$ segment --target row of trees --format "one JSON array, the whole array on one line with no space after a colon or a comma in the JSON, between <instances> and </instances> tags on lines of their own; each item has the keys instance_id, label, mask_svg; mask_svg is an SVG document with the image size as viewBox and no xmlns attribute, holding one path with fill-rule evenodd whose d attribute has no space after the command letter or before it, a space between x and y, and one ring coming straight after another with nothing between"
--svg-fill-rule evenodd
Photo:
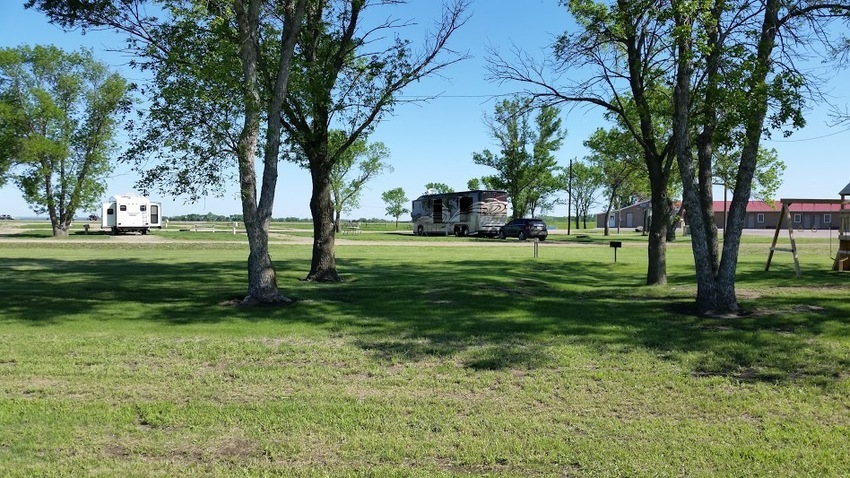
<instances>
[{"instance_id":1,"label":"row of trees","mask_svg":"<svg viewBox=\"0 0 850 478\"><path fill-rule=\"evenodd\" d=\"M603 176L612 194L629 194L633 188L611 182L625 163L640 164L652 206L647 284L666 283L666 245L675 191L680 187L691 227L700 311L737 312L734 280L741 229L761 155L760 138L771 130L802 125L806 93L817 90L797 64L809 52L835 58L848 43L842 38L834 44L826 29L830 20L847 21L850 1L823 2L647 0L563 1L577 20L577 29L559 36L541 63L523 53L509 59L494 50L489 61L492 79L527 85L525 96L500 103L489 125L501 151L475 153L472 160L497 172L479 180L488 188L508 190L515 215L531 214L547 204L548 184L558 187L566 182L555 175L553 154L564 138L556 107L563 103L585 103L603 108L616 127L602 136L600 148L618 153ZM340 216L333 205L343 204L360 177L386 170L384 151L368 151L365 140L383 116L391 111L398 93L411 83L442 70L465 56L447 48L447 41L465 23L467 4L462 0L449 4L432 35L417 50L397 33L406 23L364 14L373 7L397 3L350 0L104 0L94 1L28 0L27 5L45 12L54 23L66 28L112 28L126 34L134 65L150 73L152 80L140 90L151 104L137 121L126 159L138 166L144 190L167 183L175 192L201 196L237 177L249 244L247 302L289 302L277 288L275 272L268 253L268 229L277 181L277 163L283 156L301 162L310 171L313 187L310 204L314 223L313 255L307 280L337 281L333 235ZM734 190L721 254L713 219L712 187L719 182ZM365 158L378 158L373 170L365 169L334 186L335 171L352 171L358 151Z\"/></svg>"},{"instance_id":2,"label":"row of trees","mask_svg":"<svg viewBox=\"0 0 850 478\"><path fill-rule=\"evenodd\" d=\"M307 281L338 281L334 241L340 214L357 200L351 193L366 177L387 169L385 149L367 147L365 141L375 126L393 107L398 93L409 84L440 71L465 57L447 48L450 37L466 22L467 2L458 0L444 6L440 21L418 49L399 32L409 24L380 12L368 17L367 11L396 3L353 0L119 0L67 2L60 0L28 0L27 6L43 11L53 22L65 28L110 28L124 33L134 65L150 73L152 80L140 90L151 104L136 122L126 160L134 164L142 177L139 186L150 191L168 184L172 193L198 197L220 189L238 177L243 217L249 240L247 303L290 302L277 288L275 271L268 252L268 228L277 184L278 162L283 156L301 162L310 172L313 188L310 206L314 224L312 261ZM355 167L357 155L368 158ZM352 168L359 173L344 179ZM259 180L255 164L261 168Z\"/></svg>"},{"instance_id":3,"label":"row of trees","mask_svg":"<svg viewBox=\"0 0 850 478\"><path fill-rule=\"evenodd\" d=\"M846 32L850 11L850 2L795 1L671 0L619 0L612 2L573 0L564 2L577 21L577 30L560 35L551 47L551 54L539 62L523 52L511 59L494 50L490 57L492 79L526 85L526 95L543 104L582 103L603 108L637 146L648 178L653 218L649 238L647 284L666 283L666 241L669 222L657 219L673 216L670 188L679 175L691 233L697 281L697 308L702 313L736 313L735 276L741 233L757 167L762 136L783 127L786 133L804 124L803 110L809 93L818 93L814 77L800 69L807 59L820 54L826 62L842 58L850 42L838 32ZM734 183L726 183L733 191L722 250L719 245L712 207L718 152L732 151ZM842 27L832 28L831 21L841 21Z\"/></svg>"}]
</instances>

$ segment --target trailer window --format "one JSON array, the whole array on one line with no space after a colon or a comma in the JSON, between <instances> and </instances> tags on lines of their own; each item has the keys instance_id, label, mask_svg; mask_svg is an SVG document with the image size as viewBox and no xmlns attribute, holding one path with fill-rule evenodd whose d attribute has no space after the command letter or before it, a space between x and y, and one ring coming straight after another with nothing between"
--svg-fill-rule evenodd
<instances>
[{"instance_id":1,"label":"trailer window","mask_svg":"<svg viewBox=\"0 0 850 478\"><path fill-rule=\"evenodd\" d=\"M141 205L139 210L143 212L147 210L146 205Z\"/></svg>"},{"instance_id":2,"label":"trailer window","mask_svg":"<svg viewBox=\"0 0 850 478\"><path fill-rule=\"evenodd\" d=\"M114 209L112 208L108 208L107 211L107 215L114 215Z\"/></svg>"},{"instance_id":3,"label":"trailer window","mask_svg":"<svg viewBox=\"0 0 850 478\"><path fill-rule=\"evenodd\" d=\"M466 196L460 197L460 213L467 214L472 213L473 200L472 197Z\"/></svg>"},{"instance_id":4,"label":"trailer window","mask_svg":"<svg viewBox=\"0 0 850 478\"><path fill-rule=\"evenodd\" d=\"M120 205L119 208L120 211L125 211L127 210L127 206L125 205Z\"/></svg>"}]
</instances>

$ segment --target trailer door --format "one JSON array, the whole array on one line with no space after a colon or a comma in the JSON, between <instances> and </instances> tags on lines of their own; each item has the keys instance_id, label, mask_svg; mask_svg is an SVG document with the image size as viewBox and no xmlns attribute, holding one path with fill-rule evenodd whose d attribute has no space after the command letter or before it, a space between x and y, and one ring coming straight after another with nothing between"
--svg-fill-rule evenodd
<instances>
[{"instance_id":1,"label":"trailer door","mask_svg":"<svg viewBox=\"0 0 850 478\"><path fill-rule=\"evenodd\" d=\"M155 204L151 204L150 207L150 221L151 225L157 225L160 223L159 212L159 206Z\"/></svg>"}]
</instances>

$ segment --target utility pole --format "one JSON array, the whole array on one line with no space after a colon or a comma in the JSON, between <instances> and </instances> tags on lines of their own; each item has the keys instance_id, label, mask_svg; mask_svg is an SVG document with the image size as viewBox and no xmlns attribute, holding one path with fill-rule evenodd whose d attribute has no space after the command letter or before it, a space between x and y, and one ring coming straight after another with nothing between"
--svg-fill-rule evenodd
<instances>
[{"instance_id":1,"label":"utility pole","mask_svg":"<svg viewBox=\"0 0 850 478\"><path fill-rule=\"evenodd\" d=\"M568 182L568 199L567 222L567 231L568 237L571 233L571 201L573 164L573 160L571 158L569 163Z\"/></svg>"}]
</instances>

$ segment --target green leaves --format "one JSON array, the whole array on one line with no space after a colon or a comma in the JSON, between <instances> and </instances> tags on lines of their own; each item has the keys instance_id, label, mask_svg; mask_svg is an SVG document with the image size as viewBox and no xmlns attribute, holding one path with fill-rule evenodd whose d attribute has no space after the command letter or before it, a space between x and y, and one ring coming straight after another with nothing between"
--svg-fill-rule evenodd
<instances>
[{"instance_id":1,"label":"green leaves","mask_svg":"<svg viewBox=\"0 0 850 478\"><path fill-rule=\"evenodd\" d=\"M92 208L105 192L105 179L112 167L111 156L115 149L113 140L117 127L129 105L128 86L125 80L116 74L110 74L106 66L96 61L89 50L67 53L53 46L22 47L0 50L0 77L4 78L0 91L0 182L11 174L35 213L48 213L56 231L67 230L77 210Z\"/></svg>"},{"instance_id":2,"label":"green leaves","mask_svg":"<svg viewBox=\"0 0 850 478\"><path fill-rule=\"evenodd\" d=\"M555 174L558 167L553 152L559 150L566 133L562 129L558 109L550 106L545 106L539 109L536 116L532 117L533 111L528 102L518 98L504 100L496 105L493 117L487 120L491 134L500 146L500 156L488 150L473 154L473 163L490 167L496 170L496 174L483 180L486 185L495 189L505 189L511 201L514 217L520 217L527 214L534 214L535 210L546 208L551 201L550 197L556 191L565 189L566 185L556 180Z\"/></svg>"},{"instance_id":3,"label":"green leaves","mask_svg":"<svg viewBox=\"0 0 850 478\"><path fill-rule=\"evenodd\" d=\"M410 212L405 206L409 201L405 194L404 189L400 187L385 191L382 195L382 199L386 205L386 213L395 218L397 223L400 216L406 213Z\"/></svg>"}]
</instances>

